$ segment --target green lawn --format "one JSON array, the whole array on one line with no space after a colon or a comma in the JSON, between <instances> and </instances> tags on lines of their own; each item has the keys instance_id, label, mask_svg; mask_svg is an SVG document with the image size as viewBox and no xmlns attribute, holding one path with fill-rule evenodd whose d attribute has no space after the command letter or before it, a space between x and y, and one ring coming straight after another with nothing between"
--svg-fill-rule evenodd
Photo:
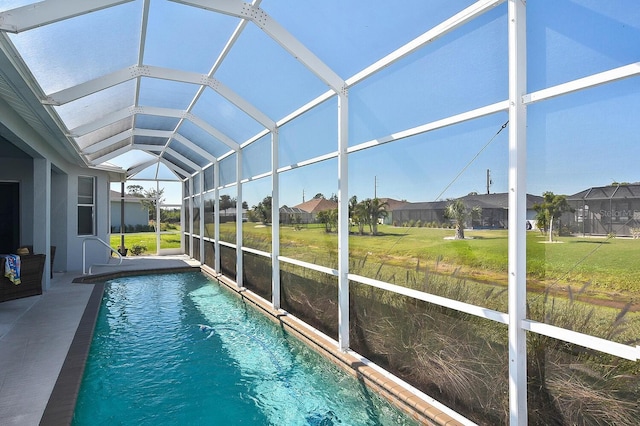
<instances>
[{"instance_id":1,"label":"green lawn","mask_svg":"<svg viewBox=\"0 0 640 426\"><path fill-rule=\"evenodd\" d=\"M146 250L141 254L155 254L157 250L156 232L143 232L141 233L131 233L125 234L125 247L129 248L129 255L131 255L131 249L134 245L138 245L146 247ZM160 245L162 249L175 248L180 248L181 244L181 235L178 230L174 233L168 234L161 234ZM110 240L111 247L117 250L121 242L121 238L120 234L112 234Z\"/></svg>"},{"instance_id":2,"label":"green lawn","mask_svg":"<svg viewBox=\"0 0 640 426\"><path fill-rule=\"evenodd\" d=\"M508 230L465 230L466 240L444 239L454 235L453 229L407 228L381 225L379 229L380 236L358 235L354 227L349 239L350 259L350 272L403 285L420 288L422 277L426 274L449 276L491 286L505 287L508 280ZM587 295L593 299L605 301L632 301L637 303L640 289L640 254L640 241L626 238L556 237L556 243L546 243L546 237L537 231L529 231L527 235L527 285L531 291L540 292L550 289L557 293L578 292L583 286L588 285ZM323 225L309 225L298 228L283 226L280 230L280 251L281 255L337 269L337 233L326 233ZM271 251L271 227L249 222L243 225L243 240L245 246L265 251ZM220 240L235 243L235 223L220 224ZM208 228L209 236L214 232Z\"/></svg>"},{"instance_id":3,"label":"green lawn","mask_svg":"<svg viewBox=\"0 0 640 426\"><path fill-rule=\"evenodd\" d=\"M459 275L483 282L506 285L507 281L508 255L508 230L473 230L465 232L466 240L444 239L453 235L455 231L448 229L416 228L404 228L389 226L379 226L380 236L350 234L350 259L354 262L366 263L375 269L394 267L413 270L419 267L442 273L450 273L454 271ZM578 289L589 282L590 288L606 292L617 291L633 293L640 290L640 262L636 261L640 256L640 240L617 238L613 239L586 237L557 237L552 244L546 242L546 237L535 231L527 232L527 260L528 282L531 287L545 288L549 286L564 287L569 284ZM309 226L297 230L292 227L282 227L280 231L281 255L337 268L337 234L325 232L322 226ZM246 246L270 252L271 240L271 228L247 222L243 228L243 238ZM221 224L221 240L235 241L234 223Z\"/></svg>"},{"instance_id":4,"label":"green lawn","mask_svg":"<svg viewBox=\"0 0 640 426\"><path fill-rule=\"evenodd\" d=\"M425 291L430 293L503 312L507 312L508 250L508 230L466 230L466 240L452 240L453 229L411 228L379 226L380 236L358 235L354 227L349 238L349 271L355 274ZM633 302L636 306L625 316L631 326L617 338L622 339L640 330L640 314L637 310L640 287L640 262L635 261L640 255L640 240L619 238L571 237L558 237L556 243L546 243L546 236L531 230L527 235L527 276L528 298L531 310L546 306L546 290L554 296L547 306L558 311L588 310L593 303L600 307L592 325L611 324L626 303ZM280 229L280 255L337 269L337 233L327 233L323 225L310 225L297 228L283 225ZM247 247L270 252L272 227L249 222L243 225L243 244ZM155 251L155 234L127 234L127 244L140 243L147 245L150 253ZM236 223L222 223L219 228L221 241L236 243ZM163 236L163 247L180 247L180 238L177 234L173 236ZM114 235L111 242L114 247L119 246L119 236ZM573 299L578 293L580 305L573 305ZM205 234L213 236L213 229L207 227ZM594 335L605 336L607 332L593 331ZM545 314L541 314L535 319L544 321ZM589 288L580 292L587 283Z\"/></svg>"}]
</instances>

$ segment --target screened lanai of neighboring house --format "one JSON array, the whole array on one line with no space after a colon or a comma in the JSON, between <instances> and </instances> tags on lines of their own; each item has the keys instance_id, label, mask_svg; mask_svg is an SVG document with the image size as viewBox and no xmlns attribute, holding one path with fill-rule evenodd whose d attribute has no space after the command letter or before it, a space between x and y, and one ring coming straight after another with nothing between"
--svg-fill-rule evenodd
<instances>
[{"instance_id":1,"label":"screened lanai of neighboring house","mask_svg":"<svg viewBox=\"0 0 640 426\"><path fill-rule=\"evenodd\" d=\"M109 190L144 181L163 189L167 205L181 208L181 251L334 339L338 350L356 352L400 379L417 394L459 422L483 424L633 424L638 417L640 337L639 272L633 266L640 244L630 239L559 235L553 245L526 228L528 195L575 194L587 188L640 180L636 161L640 156L640 10L635 1L543 0L331 1L236 0L3 0L0 7L0 188L19 200L20 208L0 212L17 221L10 238L42 248L57 246L54 270L78 270L82 249L92 263L107 261L104 247L82 243L85 238L110 239ZM465 240L451 241L453 221L384 224L385 199L416 203L442 202L478 194L508 194L507 229L467 230ZM337 200L337 209L328 208L303 224L300 206L315 199Z\"/></svg>"}]
</instances>

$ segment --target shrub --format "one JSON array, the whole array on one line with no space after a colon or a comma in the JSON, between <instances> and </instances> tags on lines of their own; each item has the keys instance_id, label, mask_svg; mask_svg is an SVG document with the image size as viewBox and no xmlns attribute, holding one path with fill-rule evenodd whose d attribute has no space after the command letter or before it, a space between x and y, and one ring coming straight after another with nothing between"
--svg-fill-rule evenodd
<instances>
[{"instance_id":1,"label":"shrub","mask_svg":"<svg viewBox=\"0 0 640 426\"><path fill-rule=\"evenodd\" d=\"M133 244L129 249L132 255L139 255L146 251L147 251L147 247L145 245L139 244Z\"/></svg>"},{"instance_id":2,"label":"shrub","mask_svg":"<svg viewBox=\"0 0 640 426\"><path fill-rule=\"evenodd\" d=\"M170 223L161 223L161 230L164 231L176 230L177 229L177 225Z\"/></svg>"}]
</instances>

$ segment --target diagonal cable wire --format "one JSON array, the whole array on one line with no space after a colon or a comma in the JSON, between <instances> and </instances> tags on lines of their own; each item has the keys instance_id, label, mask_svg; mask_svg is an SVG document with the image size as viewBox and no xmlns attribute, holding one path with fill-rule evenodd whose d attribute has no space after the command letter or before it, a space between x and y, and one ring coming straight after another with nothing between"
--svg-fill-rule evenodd
<instances>
[{"instance_id":1,"label":"diagonal cable wire","mask_svg":"<svg viewBox=\"0 0 640 426\"><path fill-rule=\"evenodd\" d=\"M495 139L507 126L510 120L507 120L500 128L495 134L476 154L465 166L454 178L442 191L434 200L438 200L447 190L465 171L480 155ZM398 238L388 249L386 253L388 254L399 242L404 236L406 236L411 228L407 226L407 230L402 234Z\"/></svg>"},{"instance_id":2,"label":"diagonal cable wire","mask_svg":"<svg viewBox=\"0 0 640 426\"><path fill-rule=\"evenodd\" d=\"M475 155L462 169L455 177L441 192L435 199L437 201L466 170L479 156L507 126L510 120L507 120L501 127L497 132Z\"/></svg>"}]
</instances>

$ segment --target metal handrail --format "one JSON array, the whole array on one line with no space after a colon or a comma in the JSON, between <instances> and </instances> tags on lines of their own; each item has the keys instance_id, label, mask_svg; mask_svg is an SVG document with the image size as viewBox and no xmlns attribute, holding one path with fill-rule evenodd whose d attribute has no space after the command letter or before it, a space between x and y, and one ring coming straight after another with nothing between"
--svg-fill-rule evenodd
<instances>
[{"instance_id":1,"label":"metal handrail","mask_svg":"<svg viewBox=\"0 0 640 426\"><path fill-rule=\"evenodd\" d=\"M90 266L88 274L91 275L93 266L118 266L122 264L122 256L119 252L115 250L108 244L104 241L98 237L94 236L84 237L82 244L82 260L83 270L82 268L83 275L87 275L86 268L86 242L89 240L95 240L99 242L106 247L113 253L117 254L119 260L118 264L96 264Z\"/></svg>"}]
</instances>

